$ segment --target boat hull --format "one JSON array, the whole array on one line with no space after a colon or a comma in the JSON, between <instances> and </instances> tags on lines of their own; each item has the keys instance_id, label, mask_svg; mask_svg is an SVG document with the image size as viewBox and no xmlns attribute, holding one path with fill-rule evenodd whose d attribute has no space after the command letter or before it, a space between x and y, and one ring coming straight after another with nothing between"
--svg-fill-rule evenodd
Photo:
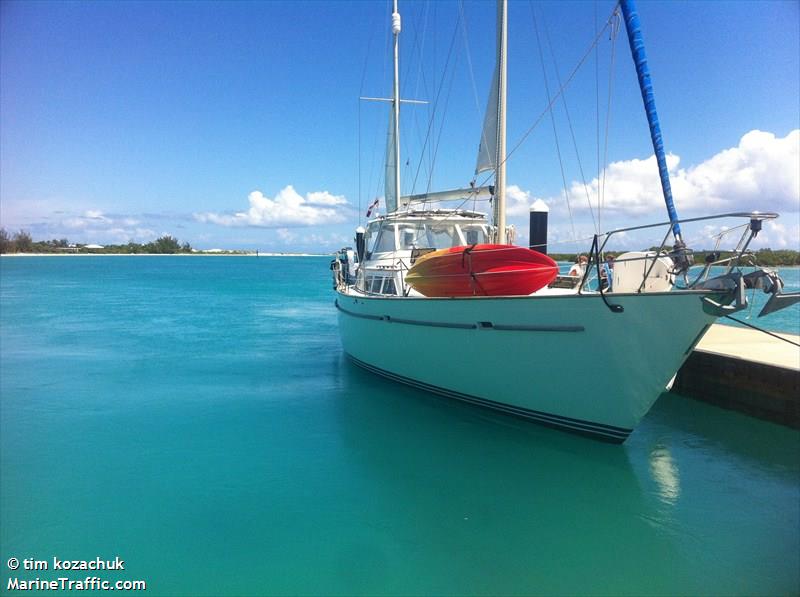
<instances>
[{"instance_id":1,"label":"boat hull","mask_svg":"<svg viewBox=\"0 0 800 597\"><path fill-rule=\"evenodd\" d=\"M613 313L596 294L549 297L393 298L337 292L336 303L343 349L355 363L378 374L432 392L570 431L617 443L623 442L656 400L715 318L702 309L702 292L614 295L613 302L624 307L622 313Z\"/></svg>"}]
</instances>

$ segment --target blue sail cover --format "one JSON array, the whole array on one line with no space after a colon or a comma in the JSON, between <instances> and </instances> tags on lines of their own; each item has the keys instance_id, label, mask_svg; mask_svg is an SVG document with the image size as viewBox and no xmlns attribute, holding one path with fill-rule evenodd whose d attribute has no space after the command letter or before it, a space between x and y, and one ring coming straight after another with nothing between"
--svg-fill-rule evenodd
<instances>
[{"instance_id":1,"label":"blue sail cover","mask_svg":"<svg viewBox=\"0 0 800 597\"><path fill-rule=\"evenodd\" d=\"M620 4L623 14L632 56L635 63L642 97L648 121L653 146L657 161L665 203L676 241L680 241L681 232L673 200L659 122L656 109L654 95L638 16L634 0L621 0Z\"/></svg>"}]
</instances>

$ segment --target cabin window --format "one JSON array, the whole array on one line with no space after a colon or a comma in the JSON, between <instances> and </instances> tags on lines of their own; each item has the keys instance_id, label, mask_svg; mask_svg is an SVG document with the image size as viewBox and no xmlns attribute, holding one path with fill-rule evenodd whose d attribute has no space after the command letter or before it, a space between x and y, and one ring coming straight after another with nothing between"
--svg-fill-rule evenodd
<instances>
[{"instance_id":1,"label":"cabin window","mask_svg":"<svg viewBox=\"0 0 800 597\"><path fill-rule=\"evenodd\" d=\"M439 249L449 248L460 245L459 237L453 225L430 225L428 232L428 246Z\"/></svg>"},{"instance_id":2,"label":"cabin window","mask_svg":"<svg viewBox=\"0 0 800 597\"><path fill-rule=\"evenodd\" d=\"M365 245L365 259L369 259L370 256L374 249L374 243L377 237L377 233L379 229L377 225L373 223L368 226L366 230L364 239Z\"/></svg>"},{"instance_id":3,"label":"cabin window","mask_svg":"<svg viewBox=\"0 0 800 597\"><path fill-rule=\"evenodd\" d=\"M367 276L365 285L367 292L375 294L393 295L397 295L395 281L393 276L379 275L371 275Z\"/></svg>"},{"instance_id":4,"label":"cabin window","mask_svg":"<svg viewBox=\"0 0 800 597\"><path fill-rule=\"evenodd\" d=\"M465 237L466 244L471 245L478 244L482 244L486 242L486 236L483 227L479 226L469 226L463 228L464 237Z\"/></svg>"},{"instance_id":5,"label":"cabin window","mask_svg":"<svg viewBox=\"0 0 800 597\"><path fill-rule=\"evenodd\" d=\"M372 252L377 253L390 252L395 251L395 231L393 225L381 227Z\"/></svg>"},{"instance_id":6,"label":"cabin window","mask_svg":"<svg viewBox=\"0 0 800 597\"><path fill-rule=\"evenodd\" d=\"M417 248L424 248L431 247L427 238L426 226L422 223L408 223L400 226L400 250L411 250Z\"/></svg>"},{"instance_id":7,"label":"cabin window","mask_svg":"<svg viewBox=\"0 0 800 597\"><path fill-rule=\"evenodd\" d=\"M391 295L396 295L395 282L394 278L385 278L384 283L382 289L382 294Z\"/></svg>"},{"instance_id":8,"label":"cabin window","mask_svg":"<svg viewBox=\"0 0 800 597\"><path fill-rule=\"evenodd\" d=\"M416 237L417 239L416 230L413 228L404 227L400 229L400 249L410 249L416 247Z\"/></svg>"}]
</instances>

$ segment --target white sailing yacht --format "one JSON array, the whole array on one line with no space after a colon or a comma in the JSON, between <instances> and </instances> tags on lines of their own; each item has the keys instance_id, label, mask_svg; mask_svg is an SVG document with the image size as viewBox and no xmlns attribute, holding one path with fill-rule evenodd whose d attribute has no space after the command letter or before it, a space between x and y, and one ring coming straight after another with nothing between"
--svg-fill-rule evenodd
<instances>
[{"instance_id":1,"label":"white sailing yacht","mask_svg":"<svg viewBox=\"0 0 800 597\"><path fill-rule=\"evenodd\" d=\"M795 295L781 295L782 282L772 270L741 271L749 242L761 228L762 220L778 217L770 213L739 213L713 217L739 217L745 222L743 237L729 256L712 262L690 283L687 275L692 251L683 244L679 224L708 218L679 221L674 209L636 11L632 0L622 0L620 6L634 55L669 212L669 222L596 234L589 253L589 267L581 277L562 276L530 295L424 296L406 283L406 275L426 252L445 249L462 250L486 243L505 245L509 243L505 217L506 113L506 0L499 0L496 67L479 154L478 170L494 170L494 185L409 196L400 194L398 42L402 24L395 0L391 29L394 37L394 78L391 125L386 162L386 214L374 218L356 233L356 248L341 249L332 264L341 339L344 352L354 363L393 380L445 396L610 442L623 442L661 394L704 333L718 317L746 308L745 288L757 287L773 294L764 312L775 310L799 299ZM668 230L659 250L627 253L617 258L611 285L599 284L605 246L616 234L653 227ZM493 197L493 220L476 211L430 208L442 200ZM709 265L727 266L723 275L709 278ZM675 244L666 246L671 234Z\"/></svg>"}]
</instances>

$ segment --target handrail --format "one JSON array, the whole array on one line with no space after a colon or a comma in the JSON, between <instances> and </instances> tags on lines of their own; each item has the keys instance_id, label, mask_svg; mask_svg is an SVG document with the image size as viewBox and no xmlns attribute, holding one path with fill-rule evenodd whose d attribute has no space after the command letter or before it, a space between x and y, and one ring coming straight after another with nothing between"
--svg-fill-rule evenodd
<instances>
[{"instance_id":1,"label":"handrail","mask_svg":"<svg viewBox=\"0 0 800 597\"><path fill-rule=\"evenodd\" d=\"M734 212L694 218L676 220L674 223L669 221L633 227L617 229L602 233L608 236L618 233L658 227L663 226L671 226L675 223L687 223L729 217L739 217L758 220L775 219L779 217L779 214L772 212Z\"/></svg>"},{"instance_id":2,"label":"handrail","mask_svg":"<svg viewBox=\"0 0 800 597\"><path fill-rule=\"evenodd\" d=\"M611 237L616 234L661 227L667 227L667 231L657 249L653 251L646 251L644 256L630 259L625 259L617 262L642 260L646 261L645 270L637 292L642 292L646 282L654 268L660 256L666 256L676 260L677 246L671 253L667 246L667 241L676 223L688 223L727 218L746 218L750 220L750 225L746 225L741 238L735 249L731 249L732 257L720 261L728 262L729 271L745 257L747 248L751 240L761 229L761 221L779 218L779 214L772 212L733 212L657 223L612 230L595 236L589 254L589 262L579 288L579 292L583 291L590 280L588 275L596 264L599 268L601 257ZM691 261L687 260L683 263L688 267L682 267L677 263L670 273L676 275L683 273L687 287L691 287L686 276ZM681 248L682 255L692 255L692 249ZM741 226L736 226L722 234L737 231ZM600 275L598 270L598 280Z\"/></svg>"}]
</instances>

